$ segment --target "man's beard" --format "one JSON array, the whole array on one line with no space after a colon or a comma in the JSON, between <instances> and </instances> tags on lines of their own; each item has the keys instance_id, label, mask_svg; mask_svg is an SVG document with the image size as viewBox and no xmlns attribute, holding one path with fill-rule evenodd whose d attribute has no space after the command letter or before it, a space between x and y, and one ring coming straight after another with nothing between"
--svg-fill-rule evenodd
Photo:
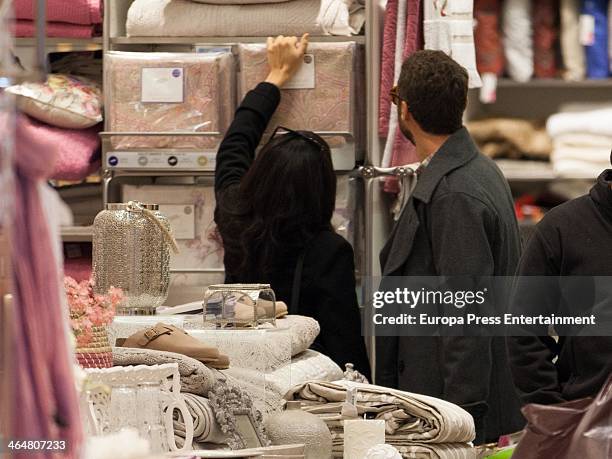
<instances>
[{"instance_id":1,"label":"man's beard","mask_svg":"<svg viewBox=\"0 0 612 459\"><path fill-rule=\"evenodd\" d=\"M399 120L398 123L400 129L402 133L408 141L409 140L415 146L415 142L414 137L412 133L409 129L404 126L401 120Z\"/></svg>"}]
</instances>

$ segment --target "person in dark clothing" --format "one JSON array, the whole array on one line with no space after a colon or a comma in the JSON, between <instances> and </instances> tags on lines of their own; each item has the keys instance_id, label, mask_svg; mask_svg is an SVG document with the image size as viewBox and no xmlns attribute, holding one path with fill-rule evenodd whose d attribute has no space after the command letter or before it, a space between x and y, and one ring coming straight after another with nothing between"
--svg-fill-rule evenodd
<instances>
[{"instance_id":1,"label":"person in dark clothing","mask_svg":"<svg viewBox=\"0 0 612 459\"><path fill-rule=\"evenodd\" d=\"M315 318L320 324L321 332L313 347L332 358L341 367L352 362L356 369L369 378L370 368L361 331L361 322L356 293L353 249L348 242L334 231L331 221L335 206L336 180L329 147L323 139L312 132L286 130L281 134L275 133L255 158L255 151L282 97L279 89L298 69L307 47L307 34L301 39L280 37L268 40L268 60L270 71L268 78L245 96L218 151L215 175L215 190L217 202L215 217L225 250L224 262L227 283L270 283L278 300L286 302L290 312Z\"/></svg>"},{"instance_id":2,"label":"person in dark clothing","mask_svg":"<svg viewBox=\"0 0 612 459\"><path fill-rule=\"evenodd\" d=\"M441 51L419 51L410 56L403 64L398 86L391 93L392 100L397 105L400 127L405 136L414 143L421 165L417 173L417 183L380 255L383 276L502 276L514 274L520 255L519 233L509 186L494 162L480 153L461 121L467 100L468 80L467 71ZM476 443L496 441L500 435L517 431L524 427L519 401L513 386L503 338L454 336L434 337L379 337L376 346L376 383L441 398L461 406L474 417L476 428Z\"/></svg>"},{"instance_id":3,"label":"person in dark clothing","mask_svg":"<svg viewBox=\"0 0 612 459\"><path fill-rule=\"evenodd\" d=\"M517 272L519 276L550 276L555 283L562 276L612 276L612 169L607 169L601 174L589 194L567 202L550 210L538 224L525 249ZM508 349L514 381L523 403L553 404L596 395L612 372L612 336L560 336L558 341L549 336L519 336L507 338ZM552 313L558 313L564 302L559 289L553 287L539 294L538 309ZM588 303L591 291L585 289L578 292ZM519 277L517 295L529 295L529 291L523 291ZM586 277L575 277L584 284ZM574 302L568 307L574 309L578 306Z\"/></svg>"}]
</instances>

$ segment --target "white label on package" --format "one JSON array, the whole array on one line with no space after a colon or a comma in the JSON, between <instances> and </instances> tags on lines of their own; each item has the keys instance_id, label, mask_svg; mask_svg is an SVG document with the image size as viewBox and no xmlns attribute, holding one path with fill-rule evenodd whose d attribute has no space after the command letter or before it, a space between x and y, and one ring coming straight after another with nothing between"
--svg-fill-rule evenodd
<instances>
[{"instance_id":1,"label":"white label on package","mask_svg":"<svg viewBox=\"0 0 612 459\"><path fill-rule=\"evenodd\" d=\"M141 78L141 102L146 103L183 103L184 79L184 69L179 67L171 68L143 68Z\"/></svg>"},{"instance_id":2,"label":"white label on package","mask_svg":"<svg viewBox=\"0 0 612 459\"><path fill-rule=\"evenodd\" d=\"M160 212L166 216L170 223L174 237L178 240L195 239L195 206L190 204L180 204L176 205L160 204L159 207Z\"/></svg>"},{"instance_id":3,"label":"white label on package","mask_svg":"<svg viewBox=\"0 0 612 459\"><path fill-rule=\"evenodd\" d=\"M592 46L595 41L595 17L591 15L585 14L580 15L580 21L579 25L580 31L580 43L584 46Z\"/></svg>"},{"instance_id":4,"label":"white label on package","mask_svg":"<svg viewBox=\"0 0 612 459\"><path fill-rule=\"evenodd\" d=\"M304 55L302 64L292 78L283 85L283 89L315 89L315 60L314 55L310 54Z\"/></svg>"}]
</instances>

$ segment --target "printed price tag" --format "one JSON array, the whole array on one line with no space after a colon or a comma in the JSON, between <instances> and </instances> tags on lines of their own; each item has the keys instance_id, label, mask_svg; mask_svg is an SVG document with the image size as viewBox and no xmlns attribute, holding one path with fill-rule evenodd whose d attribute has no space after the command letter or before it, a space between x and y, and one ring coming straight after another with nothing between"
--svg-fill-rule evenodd
<instances>
[{"instance_id":1,"label":"printed price tag","mask_svg":"<svg viewBox=\"0 0 612 459\"><path fill-rule=\"evenodd\" d=\"M299 69L291 79L283 85L283 89L315 89L315 58L313 54L305 54L303 60L302 64Z\"/></svg>"},{"instance_id":2,"label":"printed price tag","mask_svg":"<svg viewBox=\"0 0 612 459\"><path fill-rule=\"evenodd\" d=\"M584 14L580 16L580 43L584 46L593 46L595 39L595 17L591 15Z\"/></svg>"},{"instance_id":3,"label":"printed price tag","mask_svg":"<svg viewBox=\"0 0 612 459\"><path fill-rule=\"evenodd\" d=\"M182 103L184 99L184 69L179 67L172 68L143 68L141 76L141 102L146 103Z\"/></svg>"}]
</instances>

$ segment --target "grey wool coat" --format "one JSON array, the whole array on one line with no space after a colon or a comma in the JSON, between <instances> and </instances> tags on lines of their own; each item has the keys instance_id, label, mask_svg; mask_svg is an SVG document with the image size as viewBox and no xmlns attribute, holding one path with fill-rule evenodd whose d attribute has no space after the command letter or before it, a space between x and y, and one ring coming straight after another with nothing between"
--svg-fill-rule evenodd
<instances>
[{"instance_id":1,"label":"grey wool coat","mask_svg":"<svg viewBox=\"0 0 612 459\"><path fill-rule=\"evenodd\" d=\"M494 162L480 153L465 128L461 128L446 141L420 175L415 188L380 255L383 276L510 276L514 274L520 255L520 239L509 186ZM520 410L520 403L513 385L503 337L378 337L376 349L376 383L441 398L457 404L467 410L475 419L478 443L496 441L499 435L516 431L525 427Z\"/></svg>"}]
</instances>

